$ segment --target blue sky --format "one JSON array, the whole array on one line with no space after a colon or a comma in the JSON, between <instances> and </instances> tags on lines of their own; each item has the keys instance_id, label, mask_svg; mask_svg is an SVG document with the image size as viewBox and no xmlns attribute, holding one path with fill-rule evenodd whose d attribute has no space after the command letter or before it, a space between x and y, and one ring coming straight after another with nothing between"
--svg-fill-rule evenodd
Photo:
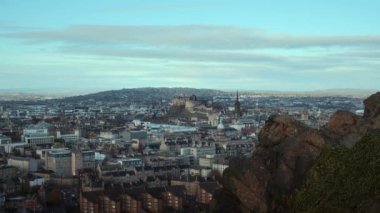
<instances>
[{"instance_id":1,"label":"blue sky","mask_svg":"<svg viewBox=\"0 0 380 213\"><path fill-rule=\"evenodd\" d=\"M380 75L380 1L237 1L141 1L114 0L110 1L83 0L79 1L37 0L30 1L20 0L0 0L0 89L66 89L70 90L91 89L99 90L154 86L155 87L188 87L221 89L301 91L340 88L379 89Z\"/></svg>"}]
</instances>

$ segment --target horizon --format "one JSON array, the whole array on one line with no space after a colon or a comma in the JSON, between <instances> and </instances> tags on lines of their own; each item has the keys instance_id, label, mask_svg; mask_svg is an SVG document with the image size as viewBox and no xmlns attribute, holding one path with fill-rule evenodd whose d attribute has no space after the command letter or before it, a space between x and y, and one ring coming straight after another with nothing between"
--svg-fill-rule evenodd
<instances>
[{"instance_id":1,"label":"horizon","mask_svg":"<svg viewBox=\"0 0 380 213\"><path fill-rule=\"evenodd\" d=\"M188 2L168 1L116 1L108 2L83 0L79 2L75 1L55 2L40 0L30 2L5 0L0 2L0 75L0 90L18 91L27 90L30 94L34 91L100 91L147 87L181 87L214 89L226 91L256 91L301 92L353 89L379 91L380 52L376 49L380 46L380 30L377 26L380 19L380 2L367 0L358 2L334 1L320 1L316 2L290 1L278 3L257 1L196 1Z\"/></svg>"},{"instance_id":2,"label":"horizon","mask_svg":"<svg viewBox=\"0 0 380 213\"><path fill-rule=\"evenodd\" d=\"M234 94L238 91L241 94L253 94L287 96L291 95L298 96L316 96L314 97L323 96L347 96L364 98L369 96L375 93L380 92L380 90L362 89L349 88L339 89L310 90L300 91L287 91L265 90L234 90L210 88L179 87L135 87L133 88L105 89L94 89L80 90L82 89L74 90L68 90L64 88L36 89L37 90L27 89L28 88L14 90L10 89L0 89L0 96L9 97L16 95L34 95L41 96L45 98L62 98L78 96L95 94L105 92L127 90L152 89L180 89L203 90L210 90L217 91Z\"/></svg>"}]
</instances>

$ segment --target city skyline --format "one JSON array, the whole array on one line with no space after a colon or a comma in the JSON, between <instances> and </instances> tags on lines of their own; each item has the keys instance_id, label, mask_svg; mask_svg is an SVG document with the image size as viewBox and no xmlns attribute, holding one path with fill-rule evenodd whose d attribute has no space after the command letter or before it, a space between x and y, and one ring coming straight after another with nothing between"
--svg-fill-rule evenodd
<instances>
[{"instance_id":1,"label":"city skyline","mask_svg":"<svg viewBox=\"0 0 380 213\"><path fill-rule=\"evenodd\" d=\"M302 1L274 2L246 1L160 1L114 1L110 2L94 1L66 2L37 1L29 2L4 0L0 2L0 90L43 89L65 88L75 90L93 89L98 90L145 87L187 87L235 90L308 91L340 88L379 89L380 52L376 49L380 46L380 30L378 26L380 3L373 1L350 2L344 1L321 1L310 3Z\"/></svg>"}]
</instances>

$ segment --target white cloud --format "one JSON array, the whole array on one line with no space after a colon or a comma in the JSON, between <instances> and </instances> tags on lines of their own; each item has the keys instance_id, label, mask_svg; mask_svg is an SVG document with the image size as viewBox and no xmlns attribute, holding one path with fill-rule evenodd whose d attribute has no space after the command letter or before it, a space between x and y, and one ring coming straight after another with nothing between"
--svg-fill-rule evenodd
<instances>
[{"instance_id":1,"label":"white cloud","mask_svg":"<svg viewBox=\"0 0 380 213\"><path fill-rule=\"evenodd\" d=\"M0 33L0 37L22 41L21 45L27 45L30 50L37 46L36 53L30 52L34 57L4 56L8 59L0 63L0 72L15 73L12 77L5 76L1 81L5 85L10 85L13 79L17 79L18 73L33 70L29 76L56 78L54 81L63 83L77 75L77 79L71 80L73 85L83 82L87 84L123 85L146 86L189 86L215 88L276 89L290 90L300 88L316 88L351 87L360 78L358 86L364 88L375 88L379 85L374 81L379 78L378 72L380 68L379 35L357 36L296 36L264 32L252 29L221 26L189 25L183 26L125 26L82 25L55 30L16 30L11 33ZM38 52L43 47L47 48L47 52ZM7 64L7 60L15 63Z\"/></svg>"},{"instance_id":2,"label":"white cloud","mask_svg":"<svg viewBox=\"0 0 380 213\"><path fill-rule=\"evenodd\" d=\"M26 40L32 42L62 42L71 44L122 45L126 47L143 47L147 48L156 47L166 47L179 48L240 50L249 49L274 48L286 49L291 48L326 47L380 46L380 35L346 36L295 36L283 34L269 33L253 29L223 26L207 25L158 26L124 26L102 25L78 25L58 30L30 31L7 33L0 34L0 36Z\"/></svg>"}]
</instances>

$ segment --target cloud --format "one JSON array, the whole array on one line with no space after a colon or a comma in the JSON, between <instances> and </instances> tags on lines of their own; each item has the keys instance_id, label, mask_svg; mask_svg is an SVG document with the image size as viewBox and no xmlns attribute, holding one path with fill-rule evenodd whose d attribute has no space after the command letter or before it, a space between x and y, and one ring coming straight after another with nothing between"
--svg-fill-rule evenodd
<instances>
[{"instance_id":1,"label":"cloud","mask_svg":"<svg viewBox=\"0 0 380 213\"><path fill-rule=\"evenodd\" d=\"M210 7L211 5L203 3L161 3L159 4L145 4L131 5L127 7L119 8L109 8L104 10L104 12L113 13L124 13L128 12L145 11L169 10L188 9L194 9L201 8Z\"/></svg>"},{"instance_id":2,"label":"cloud","mask_svg":"<svg viewBox=\"0 0 380 213\"><path fill-rule=\"evenodd\" d=\"M0 33L0 37L22 41L21 45L27 45L30 53L25 53L24 59L28 60L28 64L16 55L4 54L5 59L0 65L1 70L7 70L8 75L14 71L14 76L19 72L28 72L34 70L31 75L47 76L63 83L68 79L57 77L63 74L68 78L75 76L86 84L102 84L102 80L109 85L124 85L127 78L130 84L138 86L149 84L156 86L189 86L217 88L226 87L230 88L291 89L303 88L316 89L337 87L351 87L358 81L358 87L369 88L379 87L377 81L380 64L380 35L347 36L298 36L260 31L255 29L209 25L151 26L78 25L60 29L17 30ZM6 86L10 82L4 77L2 81ZM47 64L49 58L53 60ZM17 64L22 61L23 66ZM8 61L13 63L7 65Z\"/></svg>"},{"instance_id":3,"label":"cloud","mask_svg":"<svg viewBox=\"0 0 380 213\"><path fill-rule=\"evenodd\" d=\"M299 48L322 47L361 47L365 46L376 47L380 47L380 35L344 36L295 36L283 34L270 33L248 28L242 28L225 26L205 25L158 26L129 26L97 25L76 25L64 29L54 30L47 30L23 32L3 33L0 36L5 37L40 43L51 42L61 42L73 44L77 44L90 43L99 45L110 44L123 45L127 47L162 47L183 48L225 50L236 50L259 49L271 48L286 49Z\"/></svg>"},{"instance_id":4,"label":"cloud","mask_svg":"<svg viewBox=\"0 0 380 213\"><path fill-rule=\"evenodd\" d=\"M66 46L59 49L60 52L65 53L73 54L92 55L104 56L119 57L132 58L153 59L174 60L187 61L208 62L231 63L252 63L256 62L265 63L271 63L275 62L280 63L284 62L283 57L275 56L270 54L246 52L228 51L213 51L205 50L183 49L160 49L162 48L154 49L143 49L121 48L99 47L68 46Z\"/></svg>"},{"instance_id":5,"label":"cloud","mask_svg":"<svg viewBox=\"0 0 380 213\"><path fill-rule=\"evenodd\" d=\"M25 31L29 32L34 31L38 31L46 30L46 28L39 27L23 26L18 25L10 23L3 21L0 20L0 32L7 32L12 34L13 33L21 31Z\"/></svg>"}]
</instances>

